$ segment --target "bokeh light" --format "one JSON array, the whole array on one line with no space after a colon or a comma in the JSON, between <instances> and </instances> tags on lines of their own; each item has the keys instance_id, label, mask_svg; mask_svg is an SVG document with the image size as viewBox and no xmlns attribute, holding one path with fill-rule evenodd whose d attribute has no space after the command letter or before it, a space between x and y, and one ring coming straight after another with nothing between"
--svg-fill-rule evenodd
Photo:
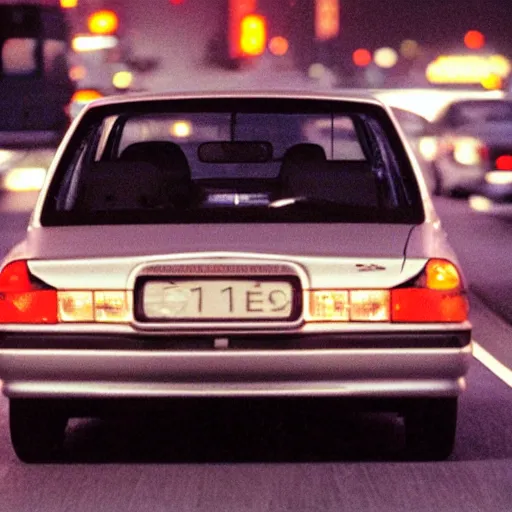
<instances>
[{"instance_id":1,"label":"bokeh light","mask_svg":"<svg viewBox=\"0 0 512 512\"><path fill-rule=\"evenodd\" d=\"M465 33L464 39L464 43L467 48L472 49L481 49L485 44L485 37L480 31L476 30L471 30Z\"/></svg>"},{"instance_id":2,"label":"bokeh light","mask_svg":"<svg viewBox=\"0 0 512 512\"><path fill-rule=\"evenodd\" d=\"M387 47L383 47L375 51L374 56L374 61L376 65L382 68L388 69L394 67L398 60L398 55L396 51L392 48Z\"/></svg>"},{"instance_id":3,"label":"bokeh light","mask_svg":"<svg viewBox=\"0 0 512 512\"><path fill-rule=\"evenodd\" d=\"M400 54L405 58L409 60L415 59L419 54L419 44L415 40L407 39L401 42L400 49Z\"/></svg>"},{"instance_id":4,"label":"bokeh light","mask_svg":"<svg viewBox=\"0 0 512 512\"><path fill-rule=\"evenodd\" d=\"M363 48L359 48L353 52L352 58L355 65L359 67L364 67L368 66L371 62L372 60L372 56L369 50Z\"/></svg>"},{"instance_id":5,"label":"bokeh light","mask_svg":"<svg viewBox=\"0 0 512 512\"><path fill-rule=\"evenodd\" d=\"M269 49L272 54L277 56L281 56L285 55L288 51L289 47L289 42L285 37L279 36L275 36L270 39L269 45Z\"/></svg>"},{"instance_id":6,"label":"bokeh light","mask_svg":"<svg viewBox=\"0 0 512 512\"><path fill-rule=\"evenodd\" d=\"M112 82L115 88L123 90L128 89L132 85L133 81L133 74L129 71L118 71L113 75Z\"/></svg>"}]
</instances>

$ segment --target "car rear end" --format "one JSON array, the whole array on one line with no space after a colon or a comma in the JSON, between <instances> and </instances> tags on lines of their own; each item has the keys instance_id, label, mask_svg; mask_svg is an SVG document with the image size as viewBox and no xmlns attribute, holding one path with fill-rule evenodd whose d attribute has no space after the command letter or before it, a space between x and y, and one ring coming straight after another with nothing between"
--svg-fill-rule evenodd
<instances>
[{"instance_id":1,"label":"car rear end","mask_svg":"<svg viewBox=\"0 0 512 512\"><path fill-rule=\"evenodd\" d=\"M66 417L85 414L82 405L94 403L104 406L123 399L294 397L333 397L368 400L406 415L408 442L421 457L444 458L452 451L455 433L457 396L464 390L471 350L466 289L460 268L423 190L419 170L415 169L385 108L376 101L263 95L142 101L106 101L86 108L56 159L25 240L8 254L0 274L0 374L12 406L11 429L16 452L26 461L40 460L42 453L27 436L28 422L38 418L43 446L56 445ZM57 406L58 424L34 404ZM154 155L161 149L163 157L154 164L136 159ZM173 164L172 173L162 174L157 164ZM162 185L172 182L172 194L162 194ZM333 135L341 137L339 149Z\"/></svg>"}]
</instances>

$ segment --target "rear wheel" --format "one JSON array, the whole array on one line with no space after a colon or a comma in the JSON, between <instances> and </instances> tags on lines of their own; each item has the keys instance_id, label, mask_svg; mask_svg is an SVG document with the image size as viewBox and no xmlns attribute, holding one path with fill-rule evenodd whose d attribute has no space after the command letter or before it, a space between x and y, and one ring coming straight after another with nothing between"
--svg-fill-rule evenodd
<instances>
[{"instance_id":1,"label":"rear wheel","mask_svg":"<svg viewBox=\"0 0 512 512\"><path fill-rule=\"evenodd\" d=\"M9 414L11 441L15 452L19 459L27 463L57 462L62 456L62 450L65 437L65 431L68 419L66 415L57 406L55 401L23 399L10 399L10 405Z\"/></svg>"},{"instance_id":2,"label":"rear wheel","mask_svg":"<svg viewBox=\"0 0 512 512\"><path fill-rule=\"evenodd\" d=\"M450 456L454 447L456 434L457 412L457 398L421 399L405 412L405 430L407 455L417 460L443 460Z\"/></svg>"}]
</instances>

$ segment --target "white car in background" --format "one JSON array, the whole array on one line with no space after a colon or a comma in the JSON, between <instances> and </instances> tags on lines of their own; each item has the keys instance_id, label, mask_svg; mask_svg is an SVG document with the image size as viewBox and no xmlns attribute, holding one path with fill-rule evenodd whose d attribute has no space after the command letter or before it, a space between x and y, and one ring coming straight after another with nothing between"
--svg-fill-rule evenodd
<instances>
[{"instance_id":1,"label":"white car in background","mask_svg":"<svg viewBox=\"0 0 512 512\"><path fill-rule=\"evenodd\" d=\"M0 267L0 376L9 405L11 440L17 456L28 463L63 459L66 425L71 417L104 415L119 405L141 406L168 399L234 399L339 398L339 408L355 403L401 415L405 421L405 453L414 458L436 460L449 457L455 444L458 397L465 388L471 353L471 328L464 277L432 204L422 174L389 109L376 99L315 93L219 92L210 94L165 94L102 99L85 107L67 133L55 157L30 222L26 237L7 254Z\"/></svg>"}]
</instances>

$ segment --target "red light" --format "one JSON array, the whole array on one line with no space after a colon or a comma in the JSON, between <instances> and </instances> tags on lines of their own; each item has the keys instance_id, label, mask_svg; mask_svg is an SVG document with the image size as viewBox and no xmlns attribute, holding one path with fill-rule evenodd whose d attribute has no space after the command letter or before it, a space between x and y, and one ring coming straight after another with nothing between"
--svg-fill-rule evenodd
<instances>
[{"instance_id":1,"label":"red light","mask_svg":"<svg viewBox=\"0 0 512 512\"><path fill-rule=\"evenodd\" d=\"M370 52L366 49L361 48L354 51L352 56L354 64L359 67L364 67L368 66L371 62L372 60L372 56Z\"/></svg>"},{"instance_id":2,"label":"red light","mask_svg":"<svg viewBox=\"0 0 512 512\"><path fill-rule=\"evenodd\" d=\"M464 39L464 43L468 49L480 49L484 46L485 42L485 38L483 34L479 31L475 30L471 30L465 33Z\"/></svg>"},{"instance_id":3,"label":"red light","mask_svg":"<svg viewBox=\"0 0 512 512\"><path fill-rule=\"evenodd\" d=\"M172 5L179 5L183 3L185 1L183 0L169 0Z\"/></svg>"},{"instance_id":4,"label":"red light","mask_svg":"<svg viewBox=\"0 0 512 512\"><path fill-rule=\"evenodd\" d=\"M448 260L440 259L431 259L427 263L424 270L414 283L409 287L393 289L391 293L391 318L393 322L434 322L445 323L462 322L468 319L469 305L466 295L463 290L461 277L456 266Z\"/></svg>"},{"instance_id":5,"label":"red light","mask_svg":"<svg viewBox=\"0 0 512 512\"><path fill-rule=\"evenodd\" d=\"M512 155L503 155L496 159L496 169L499 170L512 170Z\"/></svg>"},{"instance_id":6,"label":"red light","mask_svg":"<svg viewBox=\"0 0 512 512\"><path fill-rule=\"evenodd\" d=\"M47 324L57 323L57 291L48 287L45 290L44 285L33 284L26 261L16 261L7 265L0 274L0 323Z\"/></svg>"}]
</instances>

